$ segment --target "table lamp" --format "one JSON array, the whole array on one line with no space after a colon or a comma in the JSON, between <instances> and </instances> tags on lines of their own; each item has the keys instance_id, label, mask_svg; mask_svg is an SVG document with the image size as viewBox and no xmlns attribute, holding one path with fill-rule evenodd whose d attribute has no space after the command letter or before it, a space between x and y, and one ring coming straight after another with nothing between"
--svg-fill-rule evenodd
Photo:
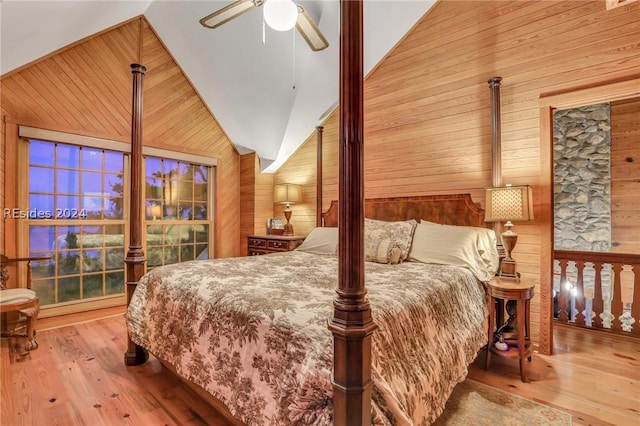
<instances>
[{"instance_id":1,"label":"table lamp","mask_svg":"<svg viewBox=\"0 0 640 426\"><path fill-rule=\"evenodd\" d=\"M499 272L499 276L503 279L512 280L519 280L519 274L516 269L516 262L512 256L512 252L515 248L518 236L512 229L513 226L512 221L528 221L533 219L533 213L532 190L530 186L516 186L509 185L502 187L490 188L486 189L486 197L485 222L505 222L506 231L501 234L502 243L506 252L506 257L502 260Z\"/></svg>"},{"instance_id":2,"label":"table lamp","mask_svg":"<svg viewBox=\"0 0 640 426\"><path fill-rule=\"evenodd\" d=\"M285 204L284 214L287 221L284 227L284 236L289 236L294 235L293 228L290 222L291 216L292 214L291 205L302 202L301 187L302 186L295 184L284 183L286 184L277 184L274 188L274 204Z\"/></svg>"}]
</instances>

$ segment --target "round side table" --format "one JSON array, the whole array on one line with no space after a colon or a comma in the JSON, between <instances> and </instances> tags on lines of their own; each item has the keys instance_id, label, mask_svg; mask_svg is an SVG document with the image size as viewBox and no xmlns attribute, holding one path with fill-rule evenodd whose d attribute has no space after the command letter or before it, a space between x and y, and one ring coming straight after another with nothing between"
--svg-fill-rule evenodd
<instances>
[{"instance_id":1,"label":"round side table","mask_svg":"<svg viewBox=\"0 0 640 426\"><path fill-rule=\"evenodd\" d=\"M525 357L530 362L532 352L530 337L530 300L534 295L535 283L530 280L523 279L516 281L502 280L497 276L486 285L489 301L489 326L485 365L485 370L489 368L492 353L498 355L509 358L519 358L519 363L521 380L526 383ZM495 338L498 333L505 350L498 349L495 345ZM504 315L505 303L509 317L506 322L502 322Z\"/></svg>"}]
</instances>

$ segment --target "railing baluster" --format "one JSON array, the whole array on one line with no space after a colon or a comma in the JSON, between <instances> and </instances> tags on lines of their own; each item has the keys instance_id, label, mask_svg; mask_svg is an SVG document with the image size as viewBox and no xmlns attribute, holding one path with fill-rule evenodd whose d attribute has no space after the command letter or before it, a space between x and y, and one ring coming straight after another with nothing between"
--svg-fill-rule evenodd
<instances>
[{"instance_id":1,"label":"railing baluster","mask_svg":"<svg viewBox=\"0 0 640 426\"><path fill-rule=\"evenodd\" d=\"M619 317L622 315L623 309L621 281L620 272L621 274L622 265L618 263L614 263L612 266L613 275L614 275L613 283L611 307L612 319L611 325L611 329L615 331L622 331L621 324Z\"/></svg>"},{"instance_id":2,"label":"railing baluster","mask_svg":"<svg viewBox=\"0 0 640 426\"><path fill-rule=\"evenodd\" d=\"M584 266L584 261L578 260L576 263L577 272L576 289L577 289L576 302L575 306L577 311L575 318L575 325L585 326L585 316L583 312L585 309L585 302L586 296L584 293L583 272Z\"/></svg>"},{"instance_id":3,"label":"railing baluster","mask_svg":"<svg viewBox=\"0 0 640 426\"><path fill-rule=\"evenodd\" d=\"M594 290L594 295L592 305L592 309L595 315L592 321L592 326L596 328L603 328L603 322L601 316L600 316L603 312L602 280L602 276L603 262L594 262L595 277Z\"/></svg>"},{"instance_id":4,"label":"railing baluster","mask_svg":"<svg viewBox=\"0 0 640 426\"><path fill-rule=\"evenodd\" d=\"M568 261L564 259L560 261L561 274L560 272L560 286L558 296L558 303L559 309L558 316L558 320L564 323L568 323L567 306L567 291L565 287Z\"/></svg>"},{"instance_id":5,"label":"railing baluster","mask_svg":"<svg viewBox=\"0 0 640 426\"><path fill-rule=\"evenodd\" d=\"M635 264L631 266L634 274L633 301L631 311L631 315L635 320L635 324L632 325L632 333L637 336L640 336L640 264Z\"/></svg>"}]
</instances>

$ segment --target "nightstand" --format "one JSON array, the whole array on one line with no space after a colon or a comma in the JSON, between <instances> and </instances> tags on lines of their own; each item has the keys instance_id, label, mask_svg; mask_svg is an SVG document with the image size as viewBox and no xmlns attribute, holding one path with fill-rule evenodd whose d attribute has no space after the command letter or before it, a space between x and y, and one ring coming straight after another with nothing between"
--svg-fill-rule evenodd
<instances>
[{"instance_id":1,"label":"nightstand","mask_svg":"<svg viewBox=\"0 0 640 426\"><path fill-rule=\"evenodd\" d=\"M302 236L292 236L272 235L260 236L252 235L248 237L248 252L250 256L279 252L291 251L298 247L303 241L306 238Z\"/></svg>"},{"instance_id":2,"label":"nightstand","mask_svg":"<svg viewBox=\"0 0 640 426\"><path fill-rule=\"evenodd\" d=\"M532 351L530 337L530 301L534 294L535 284L532 280L522 279L515 281L502 280L498 277L494 277L486 286L489 298L489 324L488 341L486 353L485 370L489 368L491 355L495 354L509 358L519 358L521 380L526 383L525 357L530 362ZM499 332L506 347L505 351L496 348L494 336ZM506 322L502 322L506 303L506 310L509 316Z\"/></svg>"}]
</instances>

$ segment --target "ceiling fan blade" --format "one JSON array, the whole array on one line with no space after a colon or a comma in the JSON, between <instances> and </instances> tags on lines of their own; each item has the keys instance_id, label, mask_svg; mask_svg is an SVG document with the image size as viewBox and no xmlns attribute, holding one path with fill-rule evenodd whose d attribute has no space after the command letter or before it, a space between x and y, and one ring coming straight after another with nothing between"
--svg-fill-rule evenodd
<instances>
[{"instance_id":1,"label":"ceiling fan blade","mask_svg":"<svg viewBox=\"0 0 640 426\"><path fill-rule=\"evenodd\" d=\"M238 0L233 3L223 8L216 11L200 20L200 24L208 28L214 29L240 15L241 15L262 4L262 0Z\"/></svg>"},{"instance_id":2,"label":"ceiling fan blade","mask_svg":"<svg viewBox=\"0 0 640 426\"><path fill-rule=\"evenodd\" d=\"M297 4L298 10L299 12L296 24L297 29L313 51L319 51L327 48L329 44L309 14L301 5Z\"/></svg>"}]
</instances>

